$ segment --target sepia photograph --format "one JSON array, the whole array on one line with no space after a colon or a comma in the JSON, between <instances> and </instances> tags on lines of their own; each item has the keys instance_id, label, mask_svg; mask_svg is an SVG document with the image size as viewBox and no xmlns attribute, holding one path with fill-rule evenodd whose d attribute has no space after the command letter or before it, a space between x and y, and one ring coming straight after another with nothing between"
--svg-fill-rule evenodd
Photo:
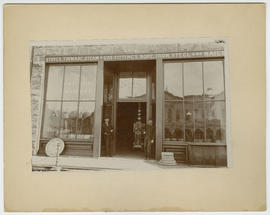
<instances>
[{"instance_id":1,"label":"sepia photograph","mask_svg":"<svg viewBox=\"0 0 270 215\"><path fill-rule=\"evenodd\" d=\"M30 64L32 131L32 171L109 170L156 170L172 168L211 167L228 167L229 138L228 99L226 88L228 84L227 74L226 43L224 39L201 39L160 39L73 41L32 41L30 46L31 56Z\"/></svg>"},{"instance_id":2,"label":"sepia photograph","mask_svg":"<svg viewBox=\"0 0 270 215\"><path fill-rule=\"evenodd\" d=\"M269 172L269 148L266 123L266 77L267 73L266 36L267 5L263 3L226 3L222 2L196 3L184 2L126 3L118 0L108 4L100 2L77 3L54 2L35 4L35 0L29 4L13 3L3 4L3 111L3 190L3 204L0 204L7 213L79 213L128 213L132 212L167 213L241 213L266 214L269 206L267 179Z\"/></svg>"}]
</instances>

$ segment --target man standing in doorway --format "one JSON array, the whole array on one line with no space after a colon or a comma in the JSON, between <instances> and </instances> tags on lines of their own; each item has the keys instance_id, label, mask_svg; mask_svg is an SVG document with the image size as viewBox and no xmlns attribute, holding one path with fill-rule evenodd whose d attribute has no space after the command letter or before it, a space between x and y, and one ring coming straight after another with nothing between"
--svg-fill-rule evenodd
<instances>
[{"instance_id":1,"label":"man standing in doorway","mask_svg":"<svg viewBox=\"0 0 270 215\"><path fill-rule=\"evenodd\" d=\"M133 149L136 148L142 148L143 146L143 141L141 140L142 134L142 124L141 119L142 118L138 117L138 121L137 121L133 124L134 140L133 145Z\"/></svg>"},{"instance_id":2,"label":"man standing in doorway","mask_svg":"<svg viewBox=\"0 0 270 215\"><path fill-rule=\"evenodd\" d=\"M146 125L145 136L145 143L144 147L145 159L150 159L151 157L151 151L152 145L154 142L154 129L152 124L152 120L149 120Z\"/></svg>"},{"instance_id":3,"label":"man standing in doorway","mask_svg":"<svg viewBox=\"0 0 270 215\"><path fill-rule=\"evenodd\" d=\"M112 157L112 139L113 127L112 127L108 118L107 118L105 119L104 120L103 129L105 144L105 156L109 156Z\"/></svg>"}]
</instances>

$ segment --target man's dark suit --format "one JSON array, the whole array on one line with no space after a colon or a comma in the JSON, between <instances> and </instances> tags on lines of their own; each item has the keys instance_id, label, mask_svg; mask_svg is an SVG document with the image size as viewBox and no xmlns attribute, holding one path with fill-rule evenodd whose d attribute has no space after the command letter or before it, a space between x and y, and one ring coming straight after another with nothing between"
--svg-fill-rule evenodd
<instances>
[{"instance_id":1,"label":"man's dark suit","mask_svg":"<svg viewBox=\"0 0 270 215\"><path fill-rule=\"evenodd\" d=\"M105 122L103 125L103 131L105 143L105 155L108 156L112 156L112 148L111 144L112 140L113 127L109 124L107 125Z\"/></svg>"},{"instance_id":2,"label":"man's dark suit","mask_svg":"<svg viewBox=\"0 0 270 215\"><path fill-rule=\"evenodd\" d=\"M154 139L154 133L155 135L154 127L150 124L147 123L146 125L145 136L145 143L144 148L145 158L148 159L151 157L151 147L153 143Z\"/></svg>"}]
</instances>

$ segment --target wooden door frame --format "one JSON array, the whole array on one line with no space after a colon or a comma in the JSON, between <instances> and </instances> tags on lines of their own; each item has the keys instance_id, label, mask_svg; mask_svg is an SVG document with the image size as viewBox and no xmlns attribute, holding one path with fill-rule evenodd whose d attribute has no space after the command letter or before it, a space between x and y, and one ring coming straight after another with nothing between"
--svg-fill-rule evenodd
<instances>
[{"instance_id":1,"label":"wooden door frame","mask_svg":"<svg viewBox=\"0 0 270 215\"><path fill-rule=\"evenodd\" d=\"M93 153L93 157L100 157L101 151L102 132L102 128L103 100L104 76L104 62L103 60L99 60L98 62L97 75L96 95L95 111L94 120L94 136Z\"/></svg>"},{"instance_id":2,"label":"wooden door frame","mask_svg":"<svg viewBox=\"0 0 270 215\"><path fill-rule=\"evenodd\" d=\"M113 150L112 154L114 155L116 151L116 138L117 122L116 124L117 116L117 103L118 87L118 73L116 72L114 72L113 77L113 105L112 110L113 108L112 114L113 114L112 118L113 122L112 121L113 125L113 130L114 128L113 133Z\"/></svg>"},{"instance_id":3,"label":"wooden door frame","mask_svg":"<svg viewBox=\"0 0 270 215\"><path fill-rule=\"evenodd\" d=\"M163 91L164 87L164 83L163 62L162 58L157 58L156 63L156 142L156 152L155 156L156 160L160 160L161 158L162 147L163 135L163 101L164 93Z\"/></svg>"},{"instance_id":4,"label":"wooden door frame","mask_svg":"<svg viewBox=\"0 0 270 215\"><path fill-rule=\"evenodd\" d=\"M116 152L116 143L117 137L116 133L117 129L117 103L120 102L137 102L135 103L141 102L145 102L146 104L146 124L148 120L152 119L152 74L149 70L146 75L146 99L138 99L140 100L128 99L122 100L121 98L119 101L118 97L119 91L119 72L115 71L113 77L113 114L112 118L113 122L112 122L114 130L113 135L113 154L117 153Z\"/></svg>"}]
</instances>

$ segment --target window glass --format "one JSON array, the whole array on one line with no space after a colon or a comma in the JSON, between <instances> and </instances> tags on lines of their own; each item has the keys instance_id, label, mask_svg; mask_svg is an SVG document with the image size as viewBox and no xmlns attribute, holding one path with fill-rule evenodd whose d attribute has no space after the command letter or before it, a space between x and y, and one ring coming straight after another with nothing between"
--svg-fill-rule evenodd
<instances>
[{"instance_id":1,"label":"window glass","mask_svg":"<svg viewBox=\"0 0 270 215\"><path fill-rule=\"evenodd\" d=\"M198 141L202 142L204 139L204 103L202 102L197 102L193 104L194 108L193 114L194 120L194 130L195 128L194 135L194 140L195 142Z\"/></svg>"},{"instance_id":2,"label":"window glass","mask_svg":"<svg viewBox=\"0 0 270 215\"><path fill-rule=\"evenodd\" d=\"M203 100L203 86L202 67L202 62L188 62L184 63L184 88L185 100Z\"/></svg>"},{"instance_id":3,"label":"window glass","mask_svg":"<svg viewBox=\"0 0 270 215\"><path fill-rule=\"evenodd\" d=\"M165 140L168 141L176 140L184 138L184 142L215 142L213 143L225 142L226 127L225 122L225 105L223 67L223 61L219 60L217 61L206 61L196 62L192 61L186 62L164 62L164 69L164 124ZM181 104L182 100L184 103L184 112L183 110ZM183 96L183 86L184 88L184 99Z\"/></svg>"},{"instance_id":4,"label":"window glass","mask_svg":"<svg viewBox=\"0 0 270 215\"><path fill-rule=\"evenodd\" d=\"M146 97L146 73L144 72L133 72L132 77L133 75L133 97Z\"/></svg>"},{"instance_id":5,"label":"window glass","mask_svg":"<svg viewBox=\"0 0 270 215\"><path fill-rule=\"evenodd\" d=\"M203 63L204 73L204 85L205 99L210 100L224 100L224 88L223 69L223 62L221 61L207 61Z\"/></svg>"},{"instance_id":6,"label":"window glass","mask_svg":"<svg viewBox=\"0 0 270 215\"><path fill-rule=\"evenodd\" d=\"M45 108L45 113L44 113L42 137L45 138L51 138L58 137L59 132L60 120L60 113L61 103L59 102L47 102Z\"/></svg>"},{"instance_id":7,"label":"window glass","mask_svg":"<svg viewBox=\"0 0 270 215\"><path fill-rule=\"evenodd\" d=\"M49 100L57 100L61 99L62 93L63 82L64 66L50 66L49 68L47 84L47 90L46 99Z\"/></svg>"},{"instance_id":8,"label":"window glass","mask_svg":"<svg viewBox=\"0 0 270 215\"><path fill-rule=\"evenodd\" d=\"M80 102L79 107L78 126L77 135L77 139L81 139L94 141L93 137L94 131L94 117L95 103L93 102Z\"/></svg>"},{"instance_id":9,"label":"window glass","mask_svg":"<svg viewBox=\"0 0 270 215\"><path fill-rule=\"evenodd\" d=\"M183 140L184 136L183 125L184 125L183 108L183 102L175 102L169 101L171 102L165 102L165 140Z\"/></svg>"},{"instance_id":10,"label":"window glass","mask_svg":"<svg viewBox=\"0 0 270 215\"><path fill-rule=\"evenodd\" d=\"M94 63L93 65L85 65L81 66L81 81L80 96L80 100L95 100L96 86L96 77L97 67Z\"/></svg>"},{"instance_id":11,"label":"window glass","mask_svg":"<svg viewBox=\"0 0 270 215\"><path fill-rule=\"evenodd\" d=\"M185 111L185 141L189 142L193 142L194 129L194 125L193 123L194 121L193 116L194 118L193 107L193 103L191 102L186 102L184 103Z\"/></svg>"},{"instance_id":12,"label":"window glass","mask_svg":"<svg viewBox=\"0 0 270 215\"><path fill-rule=\"evenodd\" d=\"M46 138L50 139L56 137L71 141L74 140L84 140L93 141L94 116L95 102L96 81L97 65L95 64L77 64L77 65L49 66L46 93L43 123L42 138Z\"/></svg>"},{"instance_id":13,"label":"window glass","mask_svg":"<svg viewBox=\"0 0 270 215\"><path fill-rule=\"evenodd\" d=\"M172 62L168 63L164 63L164 88L165 100L177 100L182 99L183 95L182 78L182 63L179 63Z\"/></svg>"},{"instance_id":14,"label":"window glass","mask_svg":"<svg viewBox=\"0 0 270 215\"><path fill-rule=\"evenodd\" d=\"M63 102L62 107L62 115L60 131L60 138L66 139L70 139L71 140L76 138L76 122L78 113L77 112L78 103L76 102Z\"/></svg>"},{"instance_id":15,"label":"window glass","mask_svg":"<svg viewBox=\"0 0 270 215\"><path fill-rule=\"evenodd\" d=\"M122 99L131 98L132 96L132 73L130 72L120 72L119 77L119 98Z\"/></svg>"},{"instance_id":16,"label":"window glass","mask_svg":"<svg viewBox=\"0 0 270 215\"><path fill-rule=\"evenodd\" d=\"M65 70L64 87L63 100L78 100L79 90L79 86L80 70L80 66L65 66Z\"/></svg>"},{"instance_id":17,"label":"window glass","mask_svg":"<svg viewBox=\"0 0 270 215\"><path fill-rule=\"evenodd\" d=\"M225 120L226 120L225 109L225 102L223 101L217 101L213 102L206 102L205 105L206 126L206 141L209 142L225 142L225 129L226 125Z\"/></svg>"}]
</instances>

